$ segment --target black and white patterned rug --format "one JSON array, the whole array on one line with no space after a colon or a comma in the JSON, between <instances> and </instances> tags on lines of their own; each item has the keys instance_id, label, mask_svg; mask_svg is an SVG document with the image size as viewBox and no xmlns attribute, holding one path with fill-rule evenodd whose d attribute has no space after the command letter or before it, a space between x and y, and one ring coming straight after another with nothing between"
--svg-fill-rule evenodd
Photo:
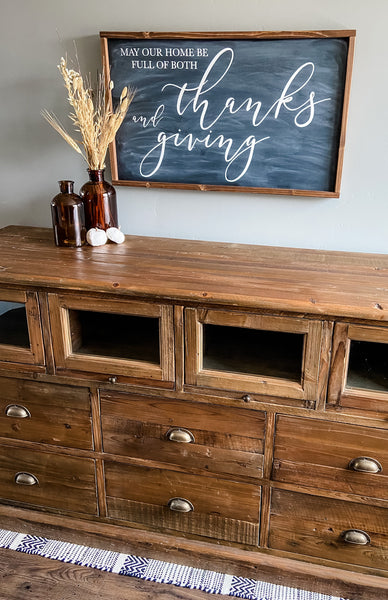
<instances>
[{"instance_id":1,"label":"black and white patterned rug","mask_svg":"<svg viewBox=\"0 0 388 600\"><path fill-rule=\"evenodd\" d=\"M33 554L52 559L109 572L138 578L149 581L170 584L181 587L200 590L212 594L217 594L249 600L345 600L345 599L273 584L212 571L194 568L157 560L84 546L36 536L0 529L0 547L28 554Z\"/></svg>"}]
</instances>

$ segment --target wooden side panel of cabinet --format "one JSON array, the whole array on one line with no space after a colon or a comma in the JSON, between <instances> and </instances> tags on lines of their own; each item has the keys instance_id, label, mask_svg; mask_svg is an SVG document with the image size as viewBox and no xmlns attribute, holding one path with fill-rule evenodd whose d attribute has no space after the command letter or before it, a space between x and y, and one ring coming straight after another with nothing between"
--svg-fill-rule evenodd
<instances>
[{"instance_id":1,"label":"wooden side panel of cabinet","mask_svg":"<svg viewBox=\"0 0 388 600\"><path fill-rule=\"evenodd\" d=\"M348 335L348 325L345 323L337 323L334 329L333 343L332 352L330 372L330 376L327 401L328 405L339 406L341 401L344 385L346 378L346 374L348 359L349 340Z\"/></svg>"}]
</instances>

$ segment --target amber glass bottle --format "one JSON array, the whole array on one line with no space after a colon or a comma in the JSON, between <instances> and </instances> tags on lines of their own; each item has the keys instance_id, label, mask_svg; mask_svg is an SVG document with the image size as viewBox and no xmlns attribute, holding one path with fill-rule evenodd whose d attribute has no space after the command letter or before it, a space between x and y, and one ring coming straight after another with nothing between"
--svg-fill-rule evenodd
<instances>
[{"instance_id":1,"label":"amber glass bottle","mask_svg":"<svg viewBox=\"0 0 388 600\"><path fill-rule=\"evenodd\" d=\"M73 188L74 182L69 180L59 181L60 193L54 197L51 203L51 210L55 244L58 246L77 247L83 246L86 242L86 233L84 211L84 206L81 198L73 192Z\"/></svg>"},{"instance_id":2,"label":"amber glass bottle","mask_svg":"<svg viewBox=\"0 0 388 600\"><path fill-rule=\"evenodd\" d=\"M95 169L97 170L88 169L89 181L82 186L80 190L80 196L84 203L86 229L96 228L105 230L111 227L118 227L118 220L116 194L114 187L104 179L104 169Z\"/></svg>"}]
</instances>

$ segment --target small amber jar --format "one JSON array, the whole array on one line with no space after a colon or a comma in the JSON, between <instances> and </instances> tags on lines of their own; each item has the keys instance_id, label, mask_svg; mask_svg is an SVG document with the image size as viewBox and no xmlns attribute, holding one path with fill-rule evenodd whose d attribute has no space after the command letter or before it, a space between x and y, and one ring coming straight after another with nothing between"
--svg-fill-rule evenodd
<instances>
[{"instance_id":1,"label":"small amber jar","mask_svg":"<svg viewBox=\"0 0 388 600\"><path fill-rule=\"evenodd\" d=\"M60 187L60 193L54 197L51 203L51 211L55 242L56 246L75 247L83 246L86 242L86 234L84 210L84 205L82 199L78 195L73 192L73 188L74 182L69 180L63 180L58 182Z\"/></svg>"}]
</instances>

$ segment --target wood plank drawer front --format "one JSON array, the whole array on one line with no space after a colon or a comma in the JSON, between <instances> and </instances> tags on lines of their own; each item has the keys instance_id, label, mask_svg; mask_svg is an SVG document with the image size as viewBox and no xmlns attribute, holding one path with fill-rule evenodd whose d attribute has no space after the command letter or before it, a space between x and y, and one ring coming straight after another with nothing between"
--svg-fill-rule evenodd
<instances>
[{"instance_id":1,"label":"wood plank drawer front","mask_svg":"<svg viewBox=\"0 0 388 600\"><path fill-rule=\"evenodd\" d=\"M259 533L260 487L252 484L240 483L209 477L204 477L166 470L130 466L105 461L105 469L108 517L142 524L160 529L168 529L216 539L220 539L257 546ZM188 512L178 512L168 505L174 499L184 499L192 509Z\"/></svg>"},{"instance_id":2,"label":"wood plank drawer front","mask_svg":"<svg viewBox=\"0 0 388 600\"><path fill-rule=\"evenodd\" d=\"M9 378L0 378L0 437L3 437L84 449L92 449L93 445L91 425L91 413L88 389Z\"/></svg>"},{"instance_id":3,"label":"wood plank drawer front","mask_svg":"<svg viewBox=\"0 0 388 600\"><path fill-rule=\"evenodd\" d=\"M326 498L282 490L272 489L269 544L270 548L348 563L382 569L388 569L388 508L377 507L345 501ZM351 542L350 539L361 541L371 540L365 545Z\"/></svg>"},{"instance_id":4,"label":"wood plank drawer front","mask_svg":"<svg viewBox=\"0 0 388 600\"><path fill-rule=\"evenodd\" d=\"M97 514L95 471L94 460L90 459L72 457L5 446L0 446L0 498L16 501L44 507L91 514Z\"/></svg>"},{"instance_id":5,"label":"wood plank drawer front","mask_svg":"<svg viewBox=\"0 0 388 600\"><path fill-rule=\"evenodd\" d=\"M388 430L368 427L281 415L277 417L274 457L272 476L273 480L304 485L379 498L388 499Z\"/></svg>"},{"instance_id":6,"label":"wood plank drawer front","mask_svg":"<svg viewBox=\"0 0 388 600\"><path fill-rule=\"evenodd\" d=\"M100 393L104 452L147 459L181 466L187 468L201 469L213 473L227 473L241 478L248 477L260 478L263 473L263 450L265 426L265 413L243 409L224 408L210 405L202 406L194 403L155 399L122 393L104 391Z\"/></svg>"}]
</instances>

